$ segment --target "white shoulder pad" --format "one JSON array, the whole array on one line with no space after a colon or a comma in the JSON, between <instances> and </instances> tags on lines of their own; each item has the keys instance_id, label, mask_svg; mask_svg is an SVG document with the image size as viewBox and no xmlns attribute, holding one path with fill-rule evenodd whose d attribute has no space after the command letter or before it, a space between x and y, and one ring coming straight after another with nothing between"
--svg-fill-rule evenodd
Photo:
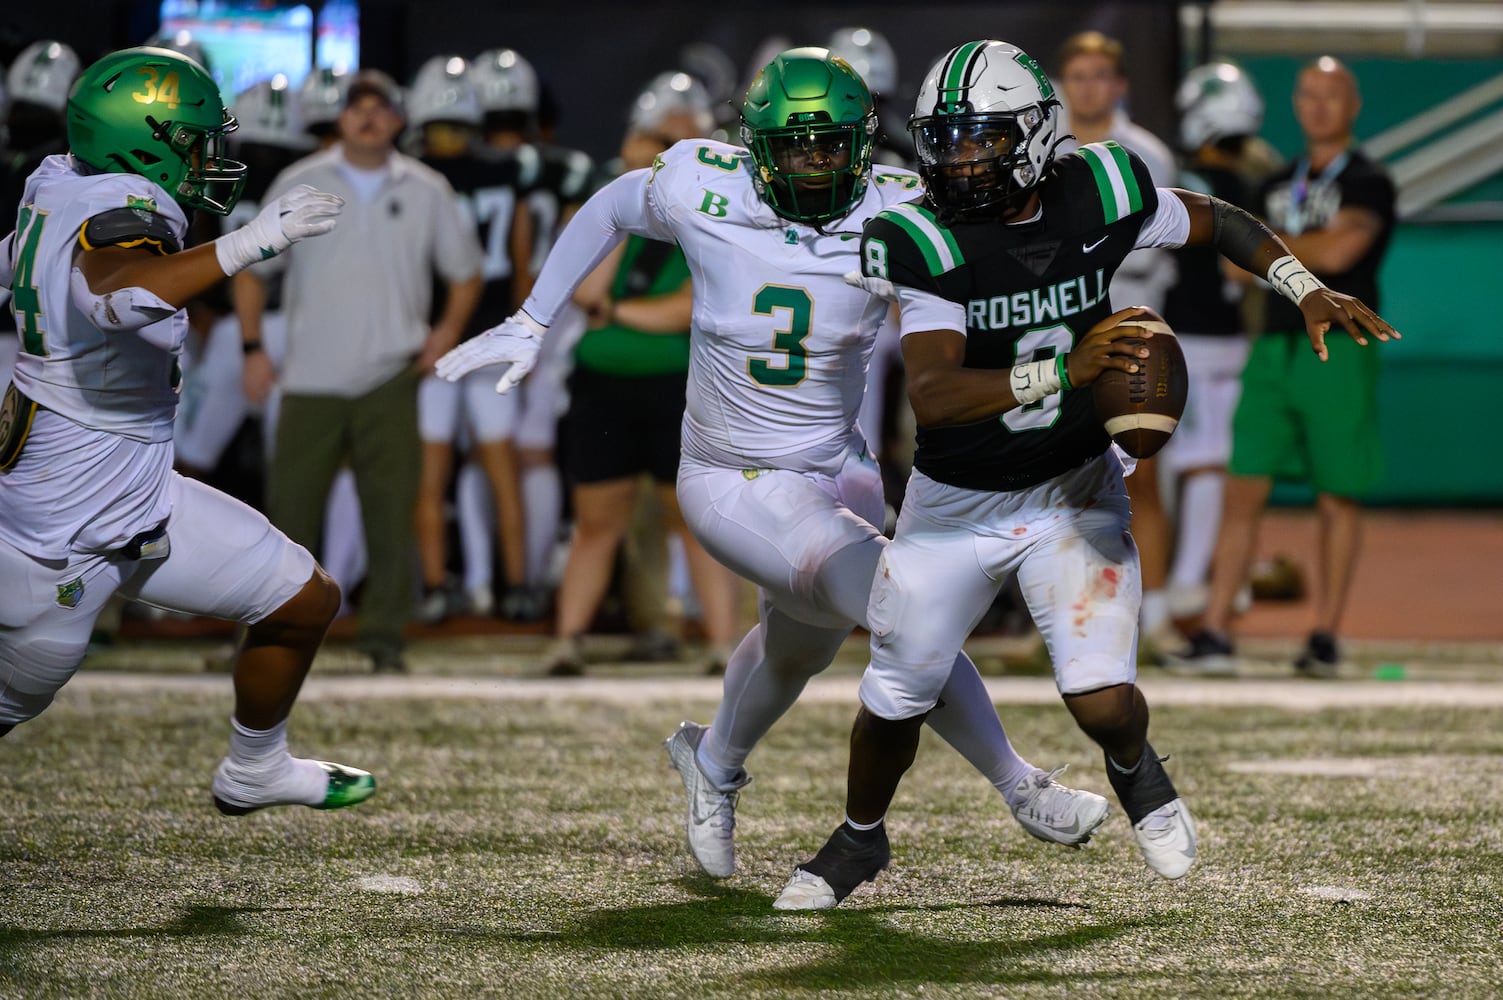
<instances>
[{"instance_id":1,"label":"white shoulder pad","mask_svg":"<svg viewBox=\"0 0 1503 1000\"><path fill-rule=\"evenodd\" d=\"M874 165L872 171L872 187L877 191L883 208L899 204L923 200L925 189L922 178L916 173L906 169L885 165Z\"/></svg>"}]
</instances>

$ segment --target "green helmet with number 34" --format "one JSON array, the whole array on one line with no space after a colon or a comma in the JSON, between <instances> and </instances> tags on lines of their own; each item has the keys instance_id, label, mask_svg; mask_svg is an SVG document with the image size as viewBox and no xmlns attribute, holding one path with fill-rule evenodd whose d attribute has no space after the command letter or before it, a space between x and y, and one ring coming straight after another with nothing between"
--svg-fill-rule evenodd
<instances>
[{"instance_id":1,"label":"green helmet with number 34","mask_svg":"<svg viewBox=\"0 0 1503 1000\"><path fill-rule=\"evenodd\" d=\"M847 215L864 195L870 178L870 162L877 120L869 88L848 63L817 46L785 50L764 67L749 87L743 106L740 138L751 154L756 190L780 217L815 225Z\"/></svg>"},{"instance_id":2,"label":"green helmet with number 34","mask_svg":"<svg viewBox=\"0 0 1503 1000\"><path fill-rule=\"evenodd\" d=\"M158 184L180 205L225 215L235 206L245 185L246 165L223 156L225 136L237 128L236 119L226 111L216 83L198 63L170 49L140 47L113 52L87 68L74 83L67 105L67 132L70 151L82 162L100 171L137 174Z\"/></svg>"},{"instance_id":3,"label":"green helmet with number 34","mask_svg":"<svg viewBox=\"0 0 1503 1000\"><path fill-rule=\"evenodd\" d=\"M1048 172L1061 139L1062 112L1052 84L1031 56L1008 42L980 39L960 45L941 58L925 76L909 126L930 200L944 213L998 212L1019 205Z\"/></svg>"}]
</instances>

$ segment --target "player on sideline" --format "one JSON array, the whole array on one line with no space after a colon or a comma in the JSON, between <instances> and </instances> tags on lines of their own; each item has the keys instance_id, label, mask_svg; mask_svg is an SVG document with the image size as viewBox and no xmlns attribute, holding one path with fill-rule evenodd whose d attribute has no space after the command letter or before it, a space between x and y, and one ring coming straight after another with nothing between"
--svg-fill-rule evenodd
<instances>
[{"instance_id":1,"label":"player on sideline","mask_svg":"<svg viewBox=\"0 0 1503 1000\"><path fill-rule=\"evenodd\" d=\"M313 188L297 188L269 204L247 226L184 251L188 208L224 215L235 205L244 182L244 165L222 156L224 136L236 128L213 81L195 62L169 50L136 47L107 55L80 75L68 103L69 154L49 156L28 180L14 232L0 243L0 282L12 288L22 350L0 424L0 572L7 594L0 606L0 736L43 711L78 668L98 611L115 591L163 608L247 623L249 633L234 672L235 703L229 752L212 777L212 798L221 812L232 816L283 803L330 809L358 804L376 791L372 775L347 766L289 756L286 719L339 600L338 588L303 548L291 542L254 509L172 471L179 351L188 326L183 304L223 278L334 226L343 201Z\"/></svg>"},{"instance_id":2,"label":"player on sideline","mask_svg":"<svg viewBox=\"0 0 1503 1000\"><path fill-rule=\"evenodd\" d=\"M734 813L738 791L750 780L742 764L765 733L792 706L809 679L827 667L855 625L865 623L868 591L886 540L877 527L884 509L880 477L857 422L869 353L889 304L842 280L854 265L860 225L883 208L907 202L922 191L913 173L870 165L875 118L869 90L846 62L812 46L779 53L752 83L743 105L742 146L688 139L664 151L651 168L625 173L588 200L565 230L522 309L504 324L448 353L437 373L454 379L485 365L510 363L496 388L507 392L532 369L549 326L583 278L629 233L678 242L689 260L695 294L688 392L678 490L685 519L706 550L759 587L759 619L726 664L723 701L710 728L686 721L665 743L685 784L689 850L706 873L722 878L734 872ZM998 789L1025 830L1040 839L1074 846L1086 841L1108 812L1104 797L1066 787L1015 754L973 663L957 650L930 724Z\"/></svg>"},{"instance_id":3,"label":"player on sideline","mask_svg":"<svg viewBox=\"0 0 1503 1000\"><path fill-rule=\"evenodd\" d=\"M1327 289L1259 221L1224 201L1178 189L1156 189L1142 160L1114 143L1092 143L1056 160L1061 108L1048 79L1029 55L1007 42L984 40L959 45L929 70L911 123L930 202L887 208L864 227L861 271L849 280L899 301L903 355L919 430L915 466L892 543L886 547L870 595L871 657L851 738L846 817L814 859L797 867L775 905L779 909L831 908L889 864L884 817L902 775L914 760L921 723L949 699L953 657L1000 588L1014 572L1052 658L1058 688L1078 726L1103 749L1107 774L1149 867L1166 879L1183 876L1196 859L1194 822L1147 739L1149 709L1134 680L1141 589L1121 463L1095 413L1090 392L1074 392L1111 368L1133 373L1148 350L1121 343L1137 327L1115 328L1133 309L1113 313L1106 291L1114 270L1134 247L1210 244L1300 306L1314 353L1326 358L1325 333L1338 326L1365 345L1364 328L1381 341L1398 334L1359 300Z\"/></svg>"}]
</instances>

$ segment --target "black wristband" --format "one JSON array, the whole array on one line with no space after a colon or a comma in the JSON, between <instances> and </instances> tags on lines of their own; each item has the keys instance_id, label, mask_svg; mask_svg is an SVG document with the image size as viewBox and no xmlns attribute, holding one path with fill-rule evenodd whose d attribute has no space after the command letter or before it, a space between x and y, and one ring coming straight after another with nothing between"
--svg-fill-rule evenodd
<instances>
[{"instance_id":1,"label":"black wristband","mask_svg":"<svg viewBox=\"0 0 1503 1000\"><path fill-rule=\"evenodd\" d=\"M244 355L249 355L258 352L262 350L262 342L258 339L242 341L242 350Z\"/></svg>"}]
</instances>

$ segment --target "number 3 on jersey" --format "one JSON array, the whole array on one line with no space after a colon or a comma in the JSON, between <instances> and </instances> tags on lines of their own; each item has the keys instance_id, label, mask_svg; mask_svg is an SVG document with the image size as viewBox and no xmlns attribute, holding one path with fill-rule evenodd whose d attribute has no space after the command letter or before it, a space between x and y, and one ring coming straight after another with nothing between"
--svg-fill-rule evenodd
<instances>
[{"instance_id":1,"label":"number 3 on jersey","mask_svg":"<svg viewBox=\"0 0 1503 1000\"><path fill-rule=\"evenodd\" d=\"M22 349L28 354L46 356L45 330L39 322L42 312L40 295L36 286L35 261L42 232L48 213L43 211L35 211L30 204L20 208L15 243L19 248L12 284L13 294L12 307L22 342Z\"/></svg>"},{"instance_id":2,"label":"number 3 on jersey","mask_svg":"<svg viewBox=\"0 0 1503 1000\"><path fill-rule=\"evenodd\" d=\"M795 387L807 377L807 351L804 342L811 332L813 301L807 290L800 287L768 284L761 287L753 298L753 314L771 316L782 309L788 312L788 327L774 330L773 349L785 354L781 364L775 365L770 359L752 358L749 362L749 375L758 384L771 387Z\"/></svg>"}]
</instances>

